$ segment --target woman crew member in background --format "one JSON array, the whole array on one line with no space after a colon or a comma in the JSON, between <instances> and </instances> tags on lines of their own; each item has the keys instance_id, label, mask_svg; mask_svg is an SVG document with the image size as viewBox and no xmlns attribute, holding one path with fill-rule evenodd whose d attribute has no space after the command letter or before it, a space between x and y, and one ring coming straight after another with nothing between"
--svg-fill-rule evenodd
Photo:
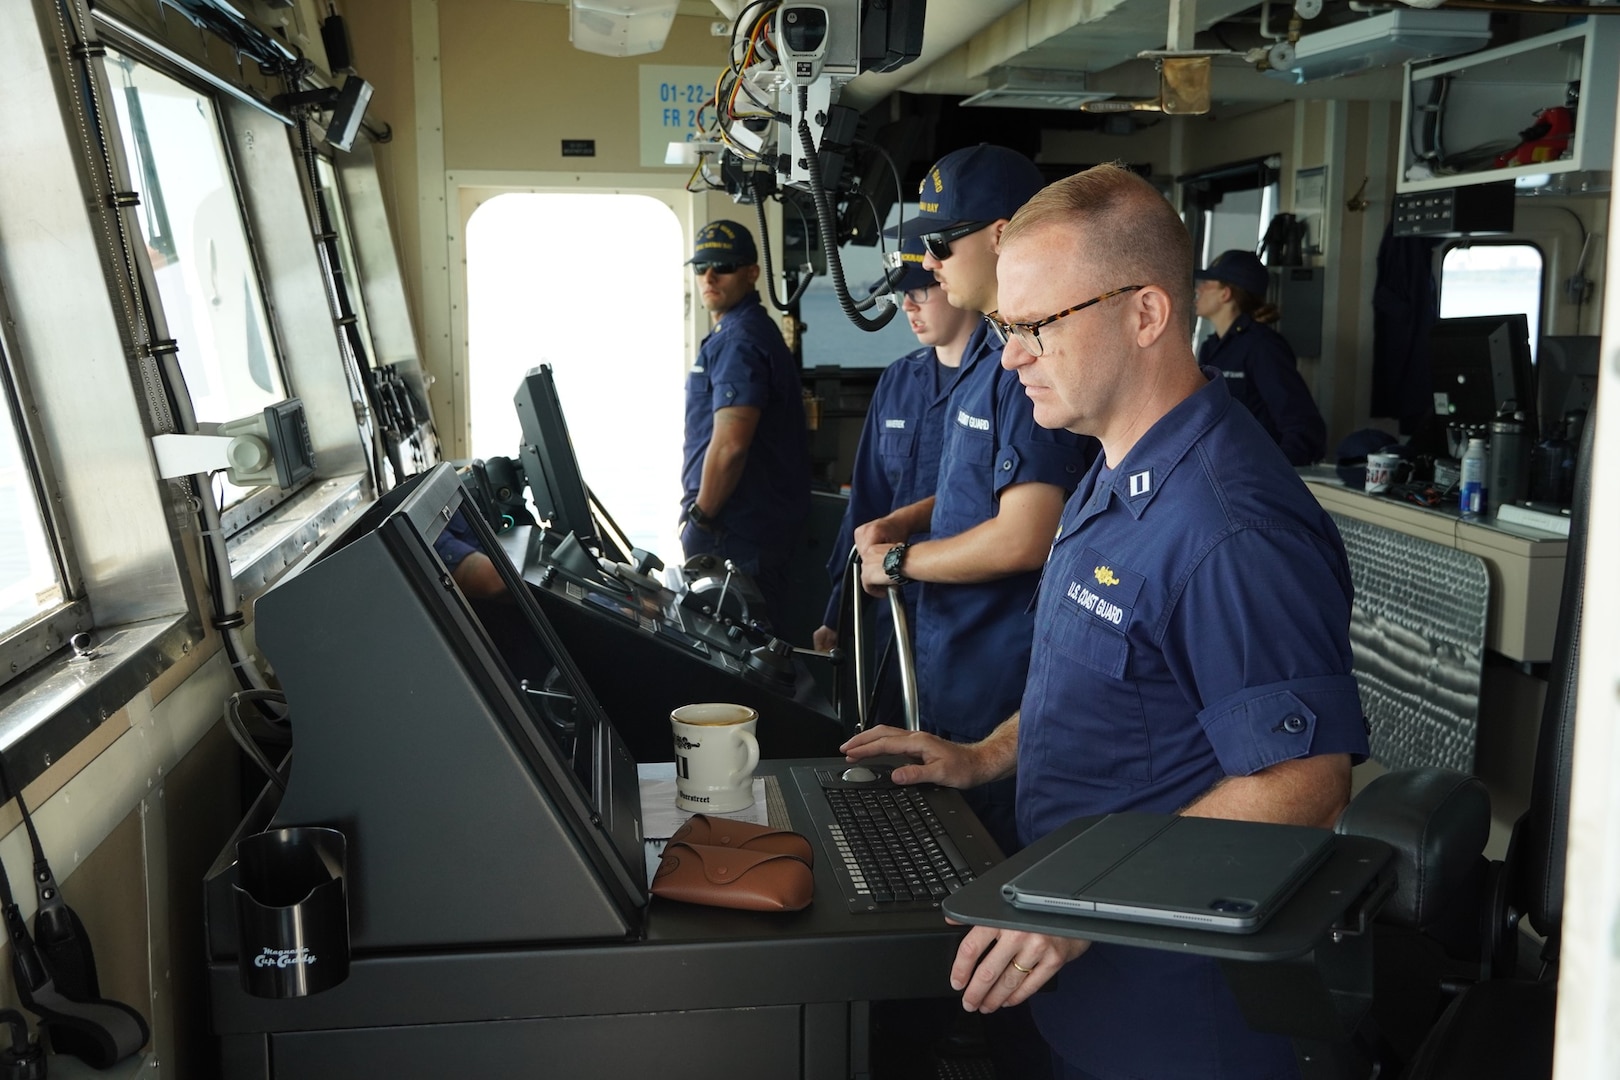
<instances>
[{"instance_id":1,"label":"woman crew member in background","mask_svg":"<svg viewBox=\"0 0 1620 1080\"><path fill-rule=\"evenodd\" d=\"M1269 281L1267 271L1256 254L1240 250L1223 252L1205 269L1196 273L1195 312L1211 322L1215 333L1203 342L1198 353L1199 364L1221 369L1232 397L1246 406L1278 444L1292 465L1309 465L1325 456L1326 425L1298 369L1295 354L1286 340L1268 325L1280 314L1265 298Z\"/></svg>"}]
</instances>

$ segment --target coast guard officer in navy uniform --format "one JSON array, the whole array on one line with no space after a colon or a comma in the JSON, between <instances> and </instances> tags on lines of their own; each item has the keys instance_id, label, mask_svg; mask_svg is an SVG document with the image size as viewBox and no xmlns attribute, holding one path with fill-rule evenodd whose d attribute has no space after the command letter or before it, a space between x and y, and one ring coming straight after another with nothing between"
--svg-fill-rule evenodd
<instances>
[{"instance_id":1,"label":"coast guard officer in navy uniform","mask_svg":"<svg viewBox=\"0 0 1620 1080\"><path fill-rule=\"evenodd\" d=\"M691 263L701 298L713 317L713 330L704 340L687 380L683 464L683 551L688 558L703 553L730 560L756 581L770 611L780 614L787 585L790 553L798 546L810 509L810 470L808 439L797 363L754 288L760 272L754 240L746 228L734 221L716 220L699 231Z\"/></svg>"},{"instance_id":2,"label":"coast guard officer in navy uniform","mask_svg":"<svg viewBox=\"0 0 1620 1080\"><path fill-rule=\"evenodd\" d=\"M1059 181L1028 202L1002 233L999 316L1012 337L1001 360L1022 382L1039 424L1098 436L1104 452L1069 500L1039 588L1033 659L1021 709L976 746L879 727L846 743L849 759L901 752L920 762L892 772L897 783L930 781L965 787L1017 773L1019 837L1030 843L1078 817L1128 810L1330 826L1349 799L1351 763L1369 751L1348 642L1352 589L1344 548L1332 523L1251 413L1237 405L1218 369L1198 367L1190 346L1193 265L1190 239L1174 210L1154 187L1121 168L1101 166ZM1299 1075L1290 1039L1249 1029L1214 959L977 926L964 937L951 976L966 1009L987 1012L1028 1000L1064 1080L1268 1080Z\"/></svg>"},{"instance_id":3,"label":"coast guard officer in navy uniform","mask_svg":"<svg viewBox=\"0 0 1620 1080\"><path fill-rule=\"evenodd\" d=\"M1298 373L1296 356L1288 342L1268 324L1278 318L1277 308L1265 302L1270 277L1259 258L1247 250L1225 251L1195 275L1195 314L1210 321L1215 332L1200 345L1198 363L1221 369L1232 397L1247 407L1294 465L1308 465L1323 458L1326 447L1326 425L1302 376Z\"/></svg>"},{"instance_id":4,"label":"coast guard officer in navy uniform","mask_svg":"<svg viewBox=\"0 0 1620 1080\"><path fill-rule=\"evenodd\" d=\"M1065 500L1090 463L1097 443L1068 432L1039 427L1015 374L1000 367L1001 342L982 321L969 341L946 406L937 493L857 528L866 587L878 595L892 582L921 581L914 638L922 728L960 742L977 742L1016 708L1023 690L1033 624L1030 602ZM997 308L997 243L1008 218L1044 184L1039 170L1023 155L1003 147L982 144L948 153L932 167L921 185L918 216L904 223L904 235L922 237L924 261L953 307L984 314ZM1005 851L1016 849L1012 784L1006 782L967 793L971 804ZM927 531L931 539L910 544L909 537Z\"/></svg>"},{"instance_id":5,"label":"coast guard officer in navy uniform","mask_svg":"<svg viewBox=\"0 0 1620 1080\"><path fill-rule=\"evenodd\" d=\"M930 272L921 266L924 255L921 238L905 239L897 253L901 264L891 270L880 288L898 294L901 308L922 347L892 362L880 376L869 404L854 462L849 502L827 567L833 586L822 625L814 633L813 644L825 651L836 645L843 576L856 527L935 494L944 430L945 408L960 373L964 352L981 320L979 313L952 306ZM881 656L893 633L888 603L868 604L874 655ZM892 660L880 668L880 681L873 697L891 711L896 701L897 662ZM915 624L915 590L905 591L909 623ZM929 537L926 528L908 537L912 544Z\"/></svg>"}]
</instances>

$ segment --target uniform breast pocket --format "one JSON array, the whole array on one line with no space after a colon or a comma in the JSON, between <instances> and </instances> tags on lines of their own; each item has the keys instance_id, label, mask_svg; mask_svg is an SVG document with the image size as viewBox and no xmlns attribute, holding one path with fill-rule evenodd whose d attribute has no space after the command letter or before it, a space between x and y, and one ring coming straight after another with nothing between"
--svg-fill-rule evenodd
<instances>
[{"instance_id":1,"label":"uniform breast pocket","mask_svg":"<svg viewBox=\"0 0 1620 1080\"><path fill-rule=\"evenodd\" d=\"M1131 644L1127 635L1091 613L1072 605L1057 612L1037 646L1051 650L1041 691L1044 726L1049 733L1044 755L1048 769L1077 779L1102 777L1142 782L1152 780L1152 755L1143 706L1135 683L1128 678Z\"/></svg>"},{"instance_id":2,"label":"uniform breast pocket","mask_svg":"<svg viewBox=\"0 0 1620 1080\"><path fill-rule=\"evenodd\" d=\"M950 425L943 456L933 526L935 534L952 535L985 521L994 515L993 480L994 441L990 432L979 432L958 423ZM946 460L955 463L949 469L945 464Z\"/></svg>"},{"instance_id":3,"label":"uniform breast pocket","mask_svg":"<svg viewBox=\"0 0 1620 1080\"><path fill-rule=\"evenodd\" d=\"M878 444L878 455L881 467L891 486L896 488L912 470L916 449L916 432L908 430L884 430L879 433Z\"/></svg>"}]
</instances>

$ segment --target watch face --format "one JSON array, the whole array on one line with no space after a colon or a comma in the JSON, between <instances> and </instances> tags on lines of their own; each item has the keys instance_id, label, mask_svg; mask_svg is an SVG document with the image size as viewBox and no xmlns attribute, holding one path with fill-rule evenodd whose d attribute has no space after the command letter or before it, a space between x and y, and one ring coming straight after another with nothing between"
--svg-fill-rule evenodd
<instances>
[{"instance_id":1,"label":"watch face","mask_svg":"<svg viewBox=\"0 0 1620 1080\"><path fill-rule=\"evenodd\" d=\"M905 546L898 546L889 550L885 555L883 565L885 573L892 578L899 578L901 571L901 567L905 552Z\"/></svg>"}]
</instances>

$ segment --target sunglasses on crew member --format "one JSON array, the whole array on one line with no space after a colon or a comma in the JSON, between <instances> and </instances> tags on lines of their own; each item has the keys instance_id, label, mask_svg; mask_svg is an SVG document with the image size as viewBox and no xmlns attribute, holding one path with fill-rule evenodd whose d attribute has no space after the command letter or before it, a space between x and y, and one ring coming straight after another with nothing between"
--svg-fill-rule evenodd
<instances>
[{"instance_id":1,"label":"sunglasses on crew member","mask_svg":"<svg viewBox=\"0 0 1620 1080\"><path fill-rule=\"evenodd\" d=\"M724 276L735 273L739 268L738 264L709 262L710 263L693 263L692 267L695 275L701 277L711 270L718 275Z\"/></svg>"},{"instance_id":2,"label":"sunglasses on crew member","mask_svg":"<svg viewBox=\"0 0 1620 1080\"><path fill-rule=\"evenodd\" d=\"M990 225L992 221L976 221L959 224L946 229L921 235L920 240L926 252L938 261L942 262L950 256L952 242L978 231Z\"/></svg>"}]
</instances>

